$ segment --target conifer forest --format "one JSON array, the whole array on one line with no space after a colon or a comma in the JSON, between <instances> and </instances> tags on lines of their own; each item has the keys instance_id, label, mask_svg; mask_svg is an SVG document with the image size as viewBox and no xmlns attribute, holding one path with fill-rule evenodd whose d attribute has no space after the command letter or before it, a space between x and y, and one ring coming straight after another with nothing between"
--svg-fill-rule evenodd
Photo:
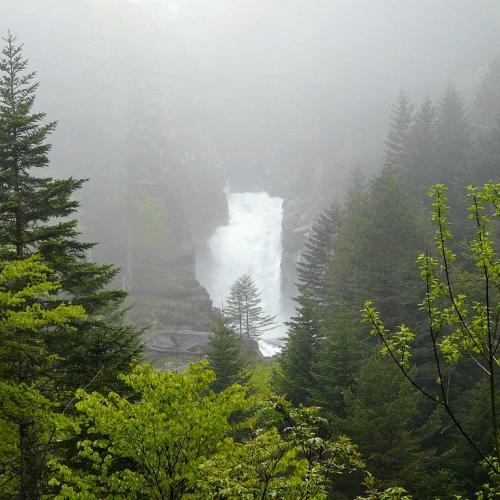
<instances>
[{"instance_id":1,"label":"conifer forest","mask_svg":"<svg viewBox=\"0 0 500 500\"><path fill-rule=\"evenodd\" d=\"M0 0L0 500L132 499L309 500L492 500L500 497L500 1L485 0Z\"/></svg>"}]
</instances>

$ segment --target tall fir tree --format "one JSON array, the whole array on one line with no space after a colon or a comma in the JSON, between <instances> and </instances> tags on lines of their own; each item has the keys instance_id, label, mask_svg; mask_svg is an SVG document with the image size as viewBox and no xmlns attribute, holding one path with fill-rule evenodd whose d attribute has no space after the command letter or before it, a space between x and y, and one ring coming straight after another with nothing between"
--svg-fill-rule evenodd
<instances>
[{"instance_id":1,"label":"tall fir tree","mask_svg":"<svg viewBox=\"0 0 500 500\"><path fill-rule=\"evenodd\" d=\"M404 182L401 173L391 168L384 168L372 181L370 186L366 191L350 208L346 214L336 239L334 254L329 264L327 277L330 304L342 303L347 305L353 314L358 314L364 298L372 293L391 321L397 323L417 303L418 273L413 273L406 268L406 263L413 260L417 253L415 249L421 248L425 241L423 227L424 220L422 207L411 190Z\"/></svg>"},{"instance_id":2,"label":"tall fir tree","mask_svg":"<svg viewBox=\"0 0 500 500\"><path fill-rule=\"evenodd\" d=\"M406 93L401 91L393 108L391 119L390 129L385 142L386 146L386 151L384 163L386 167L401 169L406 163L406 154L409 131L413 121L414 115L414 107Z\"/></svg>"},{"instance_id":3,"label":"tall fir tree","mask_svg":"<svg viewBox=\"0 0 500 500\"><path fill-rule=\"evenodd\" d=\"M94 388L104 387L114 379L118 370L123 369L140 350L137 329L122 324L120 307L126 296L124 292L107 288L119 270L111 265L98 265L86 259L87 253L95 244L78 241L77 221L70 218L78 209L79 203L71 197L83 184L83 179L55 179L34 173L50 164L48 155L51 145L46 141L55 128L55 122L45 123L45 114L33 110L38 84L34 81L35 73L26 71L28 63L22 54L22 46L16 45L16 38L8 33L0 62L0 244L5 249L3 257L7 259L22 259L36 252L40 253L47 264L55 271L64 293L74 304L83 305L89 317L78 325L79 336L69 338L67 343L51 346L61 359L61 371L66 374L61 383L73 388L94 379Z\"/></svg>"},{"instance_id":4,"label":"tall fir tree","mask_svg":"<svg viewBox=\"0 0 500 500\"><path fill-rule=\"evenodd\" d=\"M496 123L492 128L482 130L477 143L477 153L474 162L474 169L476 180L475 184L482 184L487 182L488 180L497 179L500 165L500 113Z\"/></svg>"},{"instance_id":5,"label":"tall fir tree","mask_svg":"<svg viewBox=\"0 0 500 500\"><path fill-rule=\"evenodd\" d=\"M333 254L334 242L342 220L342 210L338 205L333 204L330 208L322 213L313 224L299 261L297 265L297 286L298 292L296 314L287 325L288 329L288 334L279 357L279 369L274 376L276 385L279 391L287 396L292 402L307 404L313 401L313 392L315 387L314 368L319 347L321 343L321 324L329 309L326 273L330 259Z\"/></svg>"},{"instance_id":6,"label":"tall fir tree","mask_svg":"<svg viewBox=\"0 0 500 500\"><path fill-rule=\"evenodd\" d=\"M0 490L8 494L5 498L35 499L40 497L43 489L40 481L51 450L55 445L58 406L62 398L58 395L58 378L55 374L58 366L58 358L49 347L53 342L65 342L66 338L77 334L71 323L85 318L85 310L80 306L71 305L56 299L61 285L56 282L50 269L40 261L40 257L34 256L21 260L16 260L2 264L0 272L0 424L2 445L0 449Z\"/></svg>"},{"instance_id":7,"label":"tall fir tree","mask_svg":"<svg viewBox=\"0 0 500 500\"><path fill-rule=\"evenodd\" d=\"M226 318L222 314L218 320L218 325L213 329L214 335L209 342L207 349L206 356L209 364L209 368L215 372L216 380L210 385L214 391L219 392L236 383L243 384L248 381L248 367L243 354L242 345L243 339L229 326Z\"/></svg>"},{"instance_id":8,"label":"tall fir tree","mask_svg":"<svg viewBox=\"0 0 500 500\"><path fill-rule=\"evenodd\" d=\"M498 178L498 173L500 162L500 57L498 57L490 65L489 71L483 80L477 96L476 104L473 115L478 132L473 170L476 175L474 180L474 184L482 185L489 180Z\"/></svg>"},{"instance_id":9,"label":"tall fir tree","mask_svg":"<svg viewBox=\"0 0 500 500\"><path fill-rule=\"evenodd\" d=\"M333 254L334 248L334 239L339 229L342 219L342 210L340 206L333 204L330 208L322 213L320 215L313 225L297 264L297 288L299 293L298 302L302 296L306 296L318 309L324 309L328 307L328 298L326 278L326 272L330 258Z\"/></svg>"},{"instance_id":10,"label":"tall fir tree","mask_svg":"<svg viewBox=\"0 0 500 500\"><path fill-rule=\"evenodd\" d=\"M437 146L437 116L438 110L431 100L429 96L426 96L420 108L416 114L415 119L410 131L407 145L406 164L406 174L409 183L417 188L417 194L423 199L435 178L437 166L436 158Z\"/></svg>"},{"instance_id":11,"label":"tall fir tree","mask_svg":"<svg viewBox=\"0 0 500 500\"><path fill-rule=\"evenodd\" d=\"M262 307L260 297L261 293L250 276L247 273L235 281L230 290L230 294L226 302L226 306L224 311L231 325L240 337L245 337L248 339L260 337L265 331L267 331L277 327L275 317L265 313Z\"/></svg>"},{"instance_id":12,"label":"tall fir tree","mask_svg":"<svg viewBox=\"0 0 500 500\"><path fill-rule=\"evenodd\" d=\"M78 202L72 198L74 191L80 188L84 181L73 179L56 179L36 173L48 165L50 146L47 140L55 127L55 122L45 123L45 114L33 111L38 84L34 81L35 73L26 71L28 63L22 54L22 46L16 45L16 38L9 33L6 38L0 61L0 238L1 258L7 261L22 261L37 253L54 273L54 279L60 283L59 302L82 307L87 313L86 317L76 316L68 324L75 332L69 335L48 335L52 331L40 330L44 356L51 360L51 370L46 375L43 396L54 404L54 411L60 410L68 405L76 388L86 384L96 390L106 390L117 383L116 376L119 371L125 370L140 350L139 331L122 323L124 292L107 288L118 271L114 266L93 264L85 256L94 244L78 242L77 221L70 218L78 208ZM20 498L39 498L40 486L46 462L34 458L34 449L38 449L38 436L34 426L27 422L22 426L21 441L30 444L26 447L21 446L21 463L28 461L44 465L33 469L30 475L31 487L21 485L19 492ZM18 383L31 383L20 379Z\"/></svg>"},{"instance_id":13,"label":"tall fir tree","mask_svg":"<svg viewBox=\"0 0 500 500\"><path fill-rule=\"evenodd\" d=\"M467 178L471 179L470 164L470 157L472 149L472 130L463 99L454 86L449 86L439 104L438 113L437 150L438 169L433 183L445 182L450 187L450 191L463 190ZM463 198L461 191L457 195Z\"/></svg>"},{"instance_id":14,"label":"tall fir tree","mask_svg":"<svg viewBox=\"0 0 500 500\"><path fill-rule=\"evenodd\" d=\"M466 186L474 182L476 176L473 170L473 160L472 155L474 148L472 129L464 101L454 86L449 86L439 104L437 143L437 174L431 184L444 183L449 187L448 200L454 217L450 220L450 227L458 242L469 239L472 235L467 226L460 223L462 216L466 211L466 203L464 197Z\"/></svg>"},{"instance_id":15,"label":"tall fir tree","mask_svg":"<svg viewBox=\"0 0 500 500\"><path fill-rule=\"evenodd\" d=\"M488 129L496 126L500 115L500 55L490 62L487 74L483 78L477 94L473 115L475 122L479 125L481 129Z\"/></svg>"},{"instance_id":16,"label":"tall fir tree","mask_svg":"<svg viewBox=\"0 0 500 500\"><path fill-rule=\"evenodd\" d=\"M313 392L315 387L314 372L314 367L321 340L320 318L314 305L307 297L303 296L296 311L296 315L287 323L288 333L279 356L279 367L274 376L277 390L295 404L311 404L313 400Z\"/></svg>"},{"instance_id":17,"label":"tall fir tree","mask_svg":"<svg viewBox=\"0 0 500 500\"><path fill-rule=\"evenodd\" d=\"M345 418L345 403L344 396L353 386L355 377L364 359L370 351L366 342L363 342L362 330L358 317L351 312L347 304L339 303L329 318L323 322L324 326L321 340L321 344L315 357L315 363L313 370L315 385L313 389L313 402L325 410L331 417Z\"/></svg>"},{"instance_id":18,"label":"tall fir tree","mask_svg":"<svg viewBox=\"0 0 500 500\"><path fill-rule=\"evenodd\" d=\"M421 437L415 424L419 399L410 385L399 376L397 369L387 360L373 357L364 361L363 366L356 378L356 383L352 391L345 392L346 410L345 430L360 447L360 451L367 459L368 469L381 481L385 487L394 485L413 486L424 477L424 455L421 450L420 441Z\"/></svg>"}]
</instances>

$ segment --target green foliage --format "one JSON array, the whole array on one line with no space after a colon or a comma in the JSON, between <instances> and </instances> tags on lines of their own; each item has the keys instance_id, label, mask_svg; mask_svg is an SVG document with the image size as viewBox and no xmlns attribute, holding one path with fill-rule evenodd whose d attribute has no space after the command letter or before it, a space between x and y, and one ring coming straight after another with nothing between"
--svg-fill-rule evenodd
<instances>
[{"instance_id":1,"label":"green foliage","mask_svg":"<svg viewBox=\"0 0 500 500\"><path fill-rule=\"evenodd\" d=\"M379 305L389 324L398 324L418 302L417 294L418 274L408 270L407 263L413 260L425 243L425 237L422 208L412 195L401 174L389 168L384 168L372 182L369 189L352 205L344 220L337 236L332 258L328 270L328 281L331 304L341 303L348 304L352 313L357 313L367 297L377 297Z\"/></svg>"},{"instance_id":2,"label":"green foliage","mask_svg":"<svg viewBox=\"0 0 500 500\"><path fill-rule=\"evenodd\" d=\"M63 302L56 298L61 285L54 280L54 273L43 263L38 255L22 260L3 263L0 272L0 383L0 435L2 442L0 449L0 485L13 495L17 493L23 498L33 498L40 494L40 485L37 480L44 469L46 457L55 443L54 433L56 426L64 421L64 417L58 414L58 403L64 396L63 392L59 393L56 380L59 358L51 349L52 342L64 342L65 338L77 334L71 323L85 319L85 312L81 306Z\"/></svg>"},{"instance_id":3,"label":"green foliage","mask_svg":"<svg viewBox=\"0 0 500 500\"><path fill-rule=\"evenodd\" d=\"M450 85L439 103L436 158L437 162L433 183L440 182L446 182L452 190L453 195L457 197L456 201L460 201L460 192L468 176L469 183L472 179L468 171L470 166L472 147L472 132L464 101L455 87Z\"/></svg>"},{"instance_id":4,"label":"green foliage","mask_svg":"<svg viewBox=\"0 0 500 500\"><path fill-rule=\"evenodd\" d=\"M367 458L367 465L369 469L385 487L401 485L414 487L422 477L424 472L429 476L430 468L425 472L425 461L418 429L415 424L417 419L419 398L409 384L398 375L398 369L386 360L375 357L364 360L363 366L356 377L356 383L352 390L345 392L346 408L345 424L347 432L360 448L361 453Z\"/></svg>"},{"instance_id":5,"label":"green foliage","mask_svg":"<svg viewBox=\"0 0 500 500\"><path fill-rule=\"evenodd\" d=\"M72 393L79 386L92 383L94 388L103 388L115 382L118 370L124 370L139 351L138 332L134 327L123 325L121 304L125 297L123 292L107 288L118 271L114 266L93 264L87 260L87 253L95 245L78 241L77 221L71 218L80 205L71 195L82 186L84 180L52 178L35 172L49 165L50 144L46 141L55 128L55 122L45 123L45 114L34 110L38 82L34 82L35 74L27 71L28 63L22 56L22 46L17 46L15 37L8 33L0 59L0 210L0 243L2 259L14 263L3 267L1 301L5 309L2 320L4 324L1 369L2 383L11 384L4 388L4 405L22 408L23 419L19 414L14 421L18 426L19 452L19 467L10 469L19 477L19 497L36 499L40 493L48 446L42 421L50 422L51 418L41 418L44 413L60 411L71 403ZM15 395L19 392L26 392L25 402Z\"/></svg>"},{"instance_id":6,"label":"green foliage","mask_svg":"<svg viewBox=\"0 0 500 500\"><path fill-rule=\"evenodd\" d=\"M304 296L295 315L288 324L288 335L283 344L279 359L280 370L275 373L275 382L279 393L286 395L294 403L312 404L315 383L313 371L321 335L318 314L313 304L308 298Z\"/></svg>"},{"instance_id":7,"label":"green foliage","mask_svg":"<svg viewBox=\"0 0 500 500\"><path fill-rule=\"evenodd\" d=\"M326 487L335 487L334 478L342 474L362 470L364 466L354 445L345 437L334 440L320 434L324 421L315 408L294 408L280 397L267 402L247 398L242 386L233 385L218 393L208 391L216 376L203 362L192 366L183 373L156 372L150 366L136 367L133 373L122 377L128 389L127 397L112 392L106 397L96 393L78 392L77 415L74 423L80 433L77 460L70 466L52 460L53 477L49 480L57 498L208 498L326 498ZM234 417L243 412L249 416L243 421Z\"/></svg>"},{"instance_id":8,"label":"green foliage","mask_svg":"<svg viewBox=\"0 0 500 500\"><path fill-rule=\"evenodd\" d=\"M406 156L407 152L408 138L410 127L413 121L413 106L408 97L404 92L400 92L392 113L391 120L391 127L386 140L386 147L385 166L391 168L399 169L405 165L407 159Z\"/></svg>"},{"instance_id":9,"label":"green foliage","mask_svg":"<svg viewBox=\"0 0 500 500\"><path fill-rule=\"evenodd\" d=\"M362 341L363 337L360 331L360 326L355 315L351 312L346 304L339 303L332 318L328 318L323 332L321 345L316 355L316 360L313 370L315 385L313 389L314 403L320 406L331 416L345 417L345 405L344 394L355 384L355 376L369 351Z\"/></svg>"},{"instance_id":10,"label":"green foliage","mask_svg":"<svg viewBox=\"0 0 500 500\"><path fill-rule=\"evenodd\" d=\"M475 116L480 126L484 129L492 128L497 125L497 121L500 115L500 92L499 88L500 76L500 57L497 57L490 63L488 72L483 79L477 97L475 109Z\"/></svg>"},{"instance_id":11,"label":"green foliage","mask_svg":"<svg viewBox=\"0 0 500 500\"><path fill-rule=\"evenodd\" d=\"M381 491L377 488L370 482L368 482L367 496L360 497L356 497L356 500L410 500L414 497L408 494L407 490L401 487L391 487Z\"/></svg>"},{"instance_id":12,"label":"green foliage","mask_svg":"<svg viewBox=\"0 0 500 500\"><path fill-rule=\"evenodd\" d=\"M409 134L406 148L404 169L411 185L418 186L420 195L420 190L425 190L431 185L437 174L435 164L436 153L437 149L438 109L427 95L423 101L416 115Z\"/></svg>"},{"instance_id":13,"label":"green foliage","mask_svg":"<svg viewBox=\"0 0 500 500\"><path fill-rule=\"evenodd\" d=\"M124 369L139 351L138 330L122 324L122 312L120 308L126 294L121 291L108 289L109 285L117 273L115 266L95 264L87 260L87 253L95 244L78 241L77 221L70 217L77 211L79 204L71 195L82 186L84 180L66 179L54 179L45 175L35 176L35 170L47 167L49 162L48 155L51 147L47 140L55 128L55 122L45 124L45 114L33 111L38 85L34 80L35 73L27 71L28 63L22 56L22 46L16 46L16 38L8 33L0 62L0 179L2 186L0 193L0 242L4 258L19 260L35 253L39 254L55 273L65 297L70 297L74 304L83 306L89 316L78 321L78 336L68 337L64 343L50 346L60 358L60 370L65 372L64 385L73 389L93 379L94 387L104 387L116 378L117 368Z\"/></svg>"},{"instance_id":14,"label":"green foliage","mask_svg":"<svg viewBox=\"0 0 500 500\"><path fill-rule=\"evenodd\" d=\"M287 441L297 449L300 456L306 459L308 470L312 473L319 473L319 479L328 495L341 495L353 489L346 488L346 484L355 483L358 489L362 481L366 476L365 466L355 445L345 436L340 435L335 437L329 422L321 416L319 407L294 406L282 397L272 397L269 402L261 407L258 424L265 427L276 426Z\"/></svg>"},{"instance_id":15,"label":"green foliage","mask_svg":"<svg viewBox=\"0 0 500 500\"><path fill-rule=\"evenodd\" d=\"M248 382L249 377L248 368L242 352L242 339L227 325L227 321L221 316L218 324L214 330L214 336L209 342L206 355L210 369L215 372L216 378L211 387L214 391L219 392L236 383L243 384Z\"/></svg>"},{"instance_id":16,"label":"green foliage","mask_svg":"<svg viewBox=\"0 0 500 500\"><path fill-rule=\"evenodd\" d=\"M437 384L436 390L421 386L410 371L410 354L416 335L407 327L401 326L393 333L385 327L371 301L366 303L363 312L364 321L371 325L371 333L378 336L383 344L383 354L389 356L396 362L404 376L425 396L447 412L453 425L491 471L498 474L493 456L498 460L499 449L497 387L498 365L496 353L500 340L498 331L500 276L500 266L491 232L491 219L499 216L500 185L490 181L481 188L468 187L470 201L469 214L475 225L475 234L469 246L469 259L478 271L469 274L469 278L475 280L478 286L472 288L483 292L469 294L452 281L457 258L450 246L453 237L449 227L446 187L440 184L433 186L429 195L433 198L432 220L436 228L434 237L437 257L422 253L417 260L425 286L425 297L420 307L427 315L429 344L434 356L434 366ZM491 440L486 446L474 436L474 430L464 428L464 416L451 399L450 372L465 357L470 357L474 362L476 383L486 383L488 388L490 417L488 426L490 430Z\"/></svg>"},{"instance_id":17,"label":"green foliage","mask_svg":"<svg viewBox=\"0 0 500 500\"><path fill-rule=\"evenodd\" d=\"M265 358L252 369L250 378L248 382L251 391L261 397L271 396L273 389L273 374L277 367L277 363L274 356L270 358Z\"/></svg>"},{"instance_id":18,"label":"green foliage","mask_svg":"<svg viewBox=\"0 0 500 500\"><path fill-rule=\"evenodd\" d=\"M107 396L79 391L77 407L79 415L78 423L85 437L78 445L78 456L84 468L82 472L59 463L53 463L55 475L50 484L60 490L56 498L83 498L87 499L117 496L131 498L177 498L194 493L203 474L199 467L207 458L225 446L224 438L232 427L229 419L232 414L245 406L245 391L239 386L233 386L218 394L206 391L215 378L214 373L207 370L206 364L192 365L185 373L157 372L150 366L137 366L131 374L121 377L132 393L129 399L112 392Z\"/></svg>"},{"instance_id":19,"label":"green foliage","mask_svg":"<svg viewBox=\"0 0 500 500\"><path fill-rule=\"evenodd\" d=\"M498 285L496 243L490 238L498 228L498 184L488 183L481 189L469 188L470 214L476 227L469 228L457 217L450 217L443 184L433 187L436 254L421 253L432 245L421 201L433 182L448 182L453 213L466 208L459 192L464 184L496 175L498 168L498 127L491 119L477 146L465 106L458 92L451 85L436 106L427 96L415 114L408 97L401 93L394 108L387 140L384 167L365 189L356 189L339 212L338 225L328 225L325 218L313 229L299 273L298 318L303 319L299 335L294 327L285 343L275 378L278 390L297 403L317 404L338 428L359 432L362 448L368 446L373 435L362 436L364 417L382 424L393 421L386 413L390 408L388 396L376 386L378 380L386 380L388 368L379 366L373 374L372 400L363 391L369 376L362 369L375 350L374 342L362 335L366 327L359 323L359 310L364 302L363 319L383 341L382 349L397 365L392 374L402 373L430 399L417 398L410 388L399 404L408 404L412 414L398 428L413 443L406 448L375 446L371 448L369 464L387 484L403 485L422 495L472 493L484 479L484 472L462 443L463 432L479 445L479 457L490 461L494 432L484 431L497 403L497 388L488 396L478 391L498 370L498 364L491 354L495 350ZM325 307L317 307L313 316L303 315L306 292L320 297ZM383 472L391 455L397 456L401 466L389 479ZM424 301L421 301L419 271L410 267L419 254L418 268L427 288ZM453 417L464 424L460 430L452 419L451 428L446 420L451 401ZM427 461L439 470L433 475L422 465ZM424 331L430 314L432 333ZM459 252L464 250L468 260L461 259ZM467 249L463 241L467 238L472 240ZM429 453L435 453L434 461L427 460ZM489 81L489 97L495 94ZM486 280L490 291L485 294ZM456 289L448 290L454 281ZM440 370L436 370L436 355Z\"/></svg>"},{"instance_id":20,"label":"green foliage","mask_svg":"<svg viewBox=\"0 0 500 500\"><path fill-rule=\"evenodd\" d=\"M326 498L322 485L322 481L318 469L309 470L306 458L300 457L298 448L292 446L282 438L275 428L259 433L255 438L243 443L237 443L229 439L225 442L228 448L222 453L216 455L203 465L202 470L207 476L200 484L201 498L240 498L244 499L265 498L273 498L296 499L301 498L322 499Z\"/></svg>"},{"instance_id":21,"label":"green foliage","mask_svg":"<svg viewBox=\"0 0 500 500\"><path fill-rule=\"evenodd\" d=\"M328 295L326 279L327 275L326 271L333 253L334 241L342 221L342 210L338 205L333 205L320 215L313 225L311 229L297 265L297 277L298 281L297 286L299 294L299 303L302 297L306 297L316 308L325 310L328 306Z\"/></svg>"}]
</instances>

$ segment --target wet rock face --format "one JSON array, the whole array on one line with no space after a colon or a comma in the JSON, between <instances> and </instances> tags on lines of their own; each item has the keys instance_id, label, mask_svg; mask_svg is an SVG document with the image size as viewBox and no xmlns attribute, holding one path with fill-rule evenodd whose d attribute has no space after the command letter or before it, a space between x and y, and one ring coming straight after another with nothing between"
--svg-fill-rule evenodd
<instances>
[{"instance_id":1,"label":"wet rock face","mask_svg":"<svg viewBox=\"0 0 500 500\"><path fill-rule=\"evenodd\" d=\"M190 362L196 362L205 358L210 339L214 336L213 332L207 331L185 330L179 330L174 332L159 331L147 332L144 336L145 347L143 355L146 361L152 363L155 368L159 370L163 370L180 371L185 369ZM250 363L254 363L263 359L257 341L252 339L242 342L242 351Z\"/></svg>"},{"instance_id":2,"label":"wet rock face","mask_svg":"<svg viewBox=\"0 0 500 500\"><path fill-rule=\"evenodd\" d=\"M206 331L184 330L180 330L175 332L163 332L159 331L151 333L146 333L144 339L145 343L144 356L147 361L152 363L154 367L160 370L182 370L186 368L190 362L198 361L204 358L208 343L213 336L213 332Z\"/></svg>"}]
</instances>

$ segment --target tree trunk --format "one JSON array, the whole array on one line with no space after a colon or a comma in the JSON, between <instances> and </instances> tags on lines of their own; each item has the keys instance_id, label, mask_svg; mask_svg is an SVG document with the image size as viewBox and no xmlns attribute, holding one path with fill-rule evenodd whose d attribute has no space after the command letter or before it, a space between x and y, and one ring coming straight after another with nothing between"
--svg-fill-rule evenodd
<instances>
[{"instance_id":1,"label":"tree trunk","mask_svg":"<svg viewBox=\"0 0 500 500\"><path fill-rule=\"evenodd\" d=\"M23 500L36 500L41 498L39 491L39 482L36 452L35 447L35 442L30 423L24 422L20 424L19 434L20 440L20 493L19 498Z\"/></svg>"}]
</instances>

